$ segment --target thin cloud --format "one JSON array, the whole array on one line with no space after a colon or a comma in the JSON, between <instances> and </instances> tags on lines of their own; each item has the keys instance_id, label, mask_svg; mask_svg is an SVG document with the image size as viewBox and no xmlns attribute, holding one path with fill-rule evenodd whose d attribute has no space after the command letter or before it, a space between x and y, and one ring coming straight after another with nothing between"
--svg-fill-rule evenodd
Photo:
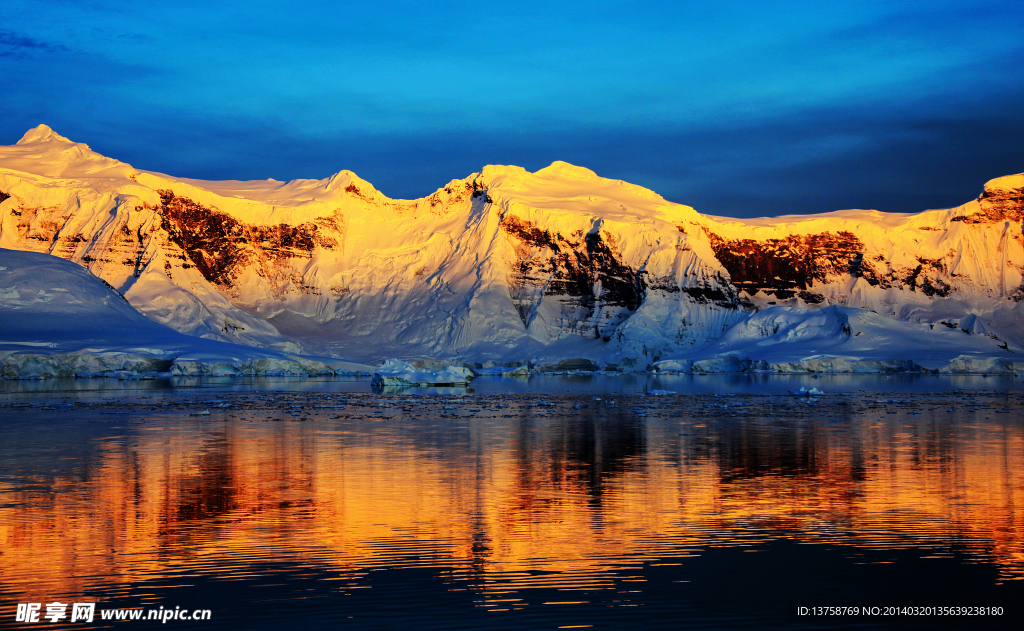
<instances>
[{"instance_id":1,"label":"thin cloud","mask_svg":"<svg viewBox=\"0 0 1024 631\"><path fill-rule=\"evenodd\" d=\"M23 55L26 53L35 51L49 53L68 52L68 48L61 44L56 44L32 38L10 31L0 30L0 57L15 57Z\"/></svg>"}]
</instances>

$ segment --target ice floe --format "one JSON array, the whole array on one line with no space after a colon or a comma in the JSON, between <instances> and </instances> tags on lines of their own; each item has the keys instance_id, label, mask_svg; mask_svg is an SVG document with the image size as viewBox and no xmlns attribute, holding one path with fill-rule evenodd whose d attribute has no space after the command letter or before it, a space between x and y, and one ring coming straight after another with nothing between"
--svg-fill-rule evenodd
<instances>
[{"instance_id":1,"label":"ice floe","mask_svg":"<svg viewBox=\"0 0 1024 631\"><path fill-rule=\"evenodd\" d=\"M399 387L424 386L446 386L467 385L474 377L473 370L459 366L449 366L436 370L418 368L411 363L398 359L390 359L375 370L372 379L373 385L378 386Z\"/></svg>"}]
</instances>

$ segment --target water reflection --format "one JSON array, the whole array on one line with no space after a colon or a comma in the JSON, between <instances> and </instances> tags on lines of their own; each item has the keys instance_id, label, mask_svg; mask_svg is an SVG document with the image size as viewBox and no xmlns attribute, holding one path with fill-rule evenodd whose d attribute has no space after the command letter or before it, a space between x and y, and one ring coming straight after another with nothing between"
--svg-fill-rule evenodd
<instances>
[{"instance_id":1,"label":"water reflection","mask_svg":"<svg viewBox=\"0 0 1024 631\"><path fill-rule=\"evenodd\" d=\"M729 568L695 573L687 563L723 549L768 552L781 541L842 548L854 563L885 563L907 550L917 559L950 559L993 567L991 585L1024 579L1024 526L1017 507L1024 505L1024 432L1019 395L955 395L882 401L873 395L841 396L822 401L783 397L457 397L373 396L275 401L281 409L228 411L203 419L156 411L110 416L94 411L11 413L0 427L0 593L6 602L90 596L162 603L169 585L195 585L211 580L271 585L278 601L383 589L376 571L425 571L442 585L413 596L426 608L441 590L475 594L474 606L495 611L534 610L545 602L594 604L620 609L642 602L667 608L681 596L656 596L655 576L669 585L711 586L728 574ZM281 420L294 407L309 421ZM298 586L277 584L282 571Z\"/></svg>"}]
</instances>

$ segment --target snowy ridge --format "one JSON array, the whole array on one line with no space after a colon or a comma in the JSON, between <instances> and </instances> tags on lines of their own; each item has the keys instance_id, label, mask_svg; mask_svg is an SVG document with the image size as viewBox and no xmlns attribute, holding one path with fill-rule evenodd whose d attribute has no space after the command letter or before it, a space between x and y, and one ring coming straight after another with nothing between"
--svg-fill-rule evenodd
<instances>
[{"instance_id":1,"label":"snowy ridge","mask_svg":"<svg viewBox=\"0 0 1024 631\"><path fill-rule=\"evenodd\" d=\"M754 318L779 306L812 319L818 310L835 307L855 321L854 308L876 317L874 328L925 327L974 316L968 328L992 332L1001 341L985 356L1009 362L1024 338L1021 301L1024 296L1023 175L990 180L980 198L957 208L903 216L858 210L747 221L703 216L690 207L668 202L652 191L559 161L534 173L512 166L488 166L419 200L392 200L348 170L322 180L207 182L142 171L96 153L40 125L12 147L0 147L0 247L48 253L77 263L115 287L144 316L189 335L294 353L300 351L378 363L384 359L455 358L471 362L552 364L569 357L636 370L667 358L707 358L707 353L739 353ZM887 345L897 338L874 335L872 344ZM835 352L863 353L862 347L840 346Z\"/></svg>"}]
</instances>

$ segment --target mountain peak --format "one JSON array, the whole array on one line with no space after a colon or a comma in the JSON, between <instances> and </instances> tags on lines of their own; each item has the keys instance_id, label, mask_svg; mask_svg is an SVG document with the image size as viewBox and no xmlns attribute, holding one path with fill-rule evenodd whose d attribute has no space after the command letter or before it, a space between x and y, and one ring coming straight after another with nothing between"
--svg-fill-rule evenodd
<instances>
[{"instance_id":1,"label":"mountain peak","mask_svg":"<svg viewBox=\"0 0 1024 631\"><path fill-rule=\"evenodd\" d=\"M0 160L5 167L45 176L71 178L77 177L132 178L135 172L130 165L102 155L94 151L86 144L73 141L55 132L48 125L40 124L26 132L14 146L0 147Z\"/></svg>"},{"instance_id":2,"label":"mountain peak","mask_svg":"<svg viewBox=\"0 0 1024 631\"><path fill-rule=\"evenodd\" d=\"M67 143L71 143L71 140L54 132L52 128L45 124L41 124L27 131L17 143L19 145L42 141L55 141Z\"/></svg>"},{"instance_id":3,"label":"mountain peak","mask_svg":"<svg viewBox=\"0 0 1024 631\"><path fill-rule=\"evenodd\" d=\"M1016 190L1024 188L1024 173L1022 173L996 178L987 182L983 188L987 191L1010 190Z\"/></svg>"},{"instance_id":4,"label":"mountain peak","mask_svg":"<svg viewBox=\"0 0 1024 631\"><path fill-rule=\"evenodd\" d=\"M597 174L593 171L584 167L580 167L563 161L555 161L550 165L536 172L535 175L542 177L554 178L570 180L587 180L597 178Z\"/></svg>"}]
</instances>

